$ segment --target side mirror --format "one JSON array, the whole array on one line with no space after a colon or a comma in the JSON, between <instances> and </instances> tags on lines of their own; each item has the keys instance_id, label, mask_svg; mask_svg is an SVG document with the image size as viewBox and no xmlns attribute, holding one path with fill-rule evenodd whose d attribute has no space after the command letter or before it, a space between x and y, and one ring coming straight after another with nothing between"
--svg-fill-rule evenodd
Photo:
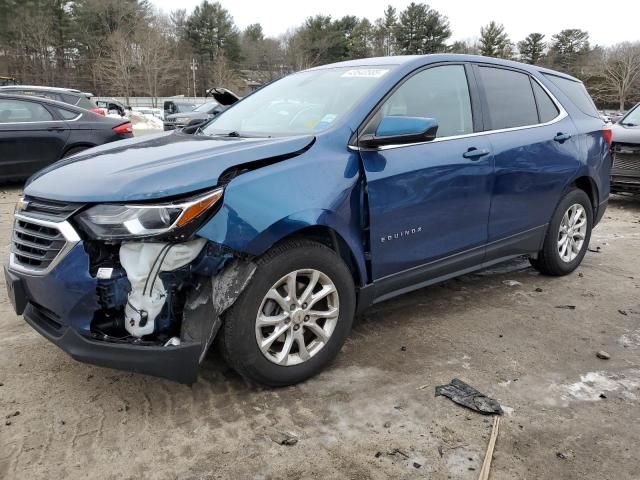
<instances>
[{"instance_id":1,"label":"side mirror","mask_svg":"<svg viewBox=\"0 0 640 480\"><path fill-rule=\"evenodd\" d=\"M376 148L382 146L425 142L435 140L438 127L437 121L433 118L419 117L393 116L387 116L382 119L375 133L363 135L359 140L359 146L366 148Z\"/></svg>"}]
</instances>

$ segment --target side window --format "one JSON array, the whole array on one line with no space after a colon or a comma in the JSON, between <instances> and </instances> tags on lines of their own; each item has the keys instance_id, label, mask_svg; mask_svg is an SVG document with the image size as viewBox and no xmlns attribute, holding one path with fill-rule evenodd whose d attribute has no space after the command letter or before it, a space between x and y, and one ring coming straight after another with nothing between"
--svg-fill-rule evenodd
<instances>
[{"instance_id":1,"label":"side window","mask_svg":"<svg viewBox=\"0 0 640 480\"><path fill-rule=\"evenodd\" d=\"M537 110L532 88L528 75L510 70L479 66L480 75L486 98L491 126L493 130L539 124Z\"/></svg>"},{"instance_id":2,"label":"side window","mask_svg":"<svg viewBox=\"0 0 640 480\"><path fill-rule=\"evenodd\" d=\"M61 117L66 120L70 120L74 119L78 117L79 113L72 111L60 108L56 108Z\"/></svg>"},{"instance_id":3,"label":"side window","mask_svg":"<svg viewBox=\"0 0 640 480\"><path fill-rule=\"evenodd\" d=\"M52 121L53 118L49 111L41 105L33 102L14 100L4 100L0 100L0 123L13 123L36 122L41 122Z\"/></svg>"},{"instance_id":4,"label":"side window","mask_svg":"<svg viewBox=\"0 0 640 480\"><path fill-rule=\"evenodd\" d=\"M438 123L437 137L444 137L472 133L473 128L471 104L469 90L464 65L447 65L427 69L412 76L399 87L383 104L380 111L381 117L390 116L405 116L434 118Z\"/></svg>"},{"instance_id":5,"label":"side window","mask_svg":"<svg viewBox=\"0 0 640 480\"><path fill-rule=\"evenodd\" d=\"M536 81L532 81L533 88L539 112L540 122L545 123L550 121L557 117L560 112L555 104L541 86Z\"/></svg>"}]
</instances>

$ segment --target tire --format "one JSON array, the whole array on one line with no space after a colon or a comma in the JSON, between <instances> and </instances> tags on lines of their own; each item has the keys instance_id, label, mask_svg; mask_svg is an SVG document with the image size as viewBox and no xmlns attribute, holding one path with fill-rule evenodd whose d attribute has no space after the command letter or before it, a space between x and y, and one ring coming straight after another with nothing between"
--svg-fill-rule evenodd
<instances>
[{"instance_id":1,"label":"tire","mask_svg":"<svg viewBox=\"0 0 640 480\"><path fill-rule=\"evenodd\" d=\"M549 225L542 249L538 254L537 259L530 258L531 265L543 274L553 276L562 276L573 272L581 263L586 253L590 240L593 224L593 207L589 198L585 192L575 188L567 194L559 203ZM578 234L584 235L582 244L571 250L571 252L567 249L564 260L561 254L561 247L559 242L568 235L561 236L561 230L565 214L570 214L569 209L575 208L572 212L580 211L576 206L580 206L584 210L585 226L584 231L580 228L572 239L578 240ZM572 248L569 240L567 248ZM577 226L582 222L576 221ZM576 256L571 258L574 252Z\"/></svg>"},{"instance_id":2,"label":"tire","mask_svg":"<svg viewBox=\"0 0 640 480\"><path fill-rule=\"evenodd\" d=\"M318 373L330 363L339 352L352 327L356 301L354 283L351 273L340 257L332 250L321 244L304 240L292 240L275 247L257 261L257 269L249 284L231 308L226 312L219 338L222 353L228 364L250 382L272 387L279 387L299 383ZM313 305L313 310L328 312L337 305L338 311L334 317L322 319L303 315L311 310L313 298L308 296L310 304L302 303L306 288L311 283L312 271L319 271L316 289L325 288L331 292L330 283L335 287L335 293L330 293ZM297 305L307 305L309 310L298 308L286 312L280 306L285 296L285 304L292 303L288 291L289 285L288 280L295 271ZM302 352L296 339L300 333L312 339L306 354L311 354L310 358L302 360ZM258 311L266 314L260 317L270 320L282 316L289 318L276 326L258 326ZM310 328L309 323L314 323L314 331L319 324L324 331L331 330L325 343ZM273 337L277 338L264 354L258 344L259 336L266 342ZM265 296L284 279L288 279L276 290L279 302ZM287 328L286 332L277 337L273 333L276 328ZM279 355L289 358L283 365L275 363ZM283 356L288 341L291 354ZM311 293L317 297L321 297L313 289Z\"/></svg>"},{"instance_id":3,"label":"tire","mask_svg":"<svg viewBox=\"0 0 640 480\"><path fill-rule=\"evenodd\" d=\"M79 147L75 147L71 148L64 153L62 158L66 158L70 156L74 155L88 149L91 147L81 146Z\"/></svg>"}]
</instances>

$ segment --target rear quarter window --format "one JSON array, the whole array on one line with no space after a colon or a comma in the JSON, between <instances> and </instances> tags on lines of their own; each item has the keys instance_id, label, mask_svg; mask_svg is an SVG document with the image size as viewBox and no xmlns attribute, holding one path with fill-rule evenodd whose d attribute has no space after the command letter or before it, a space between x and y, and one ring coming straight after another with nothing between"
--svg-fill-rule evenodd
<instances>
[{"instance_id":1,"label":"rear quarter window","mask_svg":"<svg viewBox=\"0 0 640 480\"><path fill-rule=\"evenodd\" d=\"M593 101L586 90L583 83L581 82L560 77L551 74L543 73L543 75L561 90L571 101L580 110L585 114L599 119L600 117Z\"/></svg>"},{"instance_id":2,"label":"rear quarter window","mask_svg":"<svg viewBox=\"0 0 640 480\"><path fill-rule=\"evenodd\" d=\"M539 114L541 123L545 123L550 121L557 117L560 113L556 105L553 101L540 85L536 81L532 81L535 96L538 107Z\"/></svg>"},{"instance_id":3,"label":"rear quarter window","mask_svg":"<svg viewBox=\"0 0 640 480\"><path fill-rule=\"evenodd\" d=\"M89 110L96 108L96 105L90 100L85 97L80 97L78 103L74 104L77 106L84 109Z\"/></svg>"}]
</instances>

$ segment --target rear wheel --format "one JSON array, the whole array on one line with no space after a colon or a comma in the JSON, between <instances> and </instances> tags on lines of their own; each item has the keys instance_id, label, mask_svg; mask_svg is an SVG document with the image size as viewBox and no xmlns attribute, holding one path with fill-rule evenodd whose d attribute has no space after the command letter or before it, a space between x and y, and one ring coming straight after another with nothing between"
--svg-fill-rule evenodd
<instances>
[{"instance_id":1,"label":"rear wheel","mask_svg":"<svg viewBox=\"0 0 640 480\"><path fill-rule=\"evenodd\" d=\"M318 373L337 355L351 329L355 307L355 294L353 280L349 269L336 253L322 244L308 241L290 241L272 250L259 260L257 269L249 285L225 315L225 323L221 333L222 352L230 365L240 374L251 381L268 386L283 386L298 383Z\"/></svg>"},{"instance_id":2,"label":"rear wheel","mask_svg":"<svg viewBox=\"0 0 640 480\"><path fill-rule=\"evenodd\" d=\"M586 252L590 239L593 222L593 209L590 199L584 191L577 189L570 192L562 199L555 212L548 229L542 249L538 254L538 258L530 260L531 264L543 274L555 276L565 275L575 270L582 261Z\"/></svg>"}]
</instances>

